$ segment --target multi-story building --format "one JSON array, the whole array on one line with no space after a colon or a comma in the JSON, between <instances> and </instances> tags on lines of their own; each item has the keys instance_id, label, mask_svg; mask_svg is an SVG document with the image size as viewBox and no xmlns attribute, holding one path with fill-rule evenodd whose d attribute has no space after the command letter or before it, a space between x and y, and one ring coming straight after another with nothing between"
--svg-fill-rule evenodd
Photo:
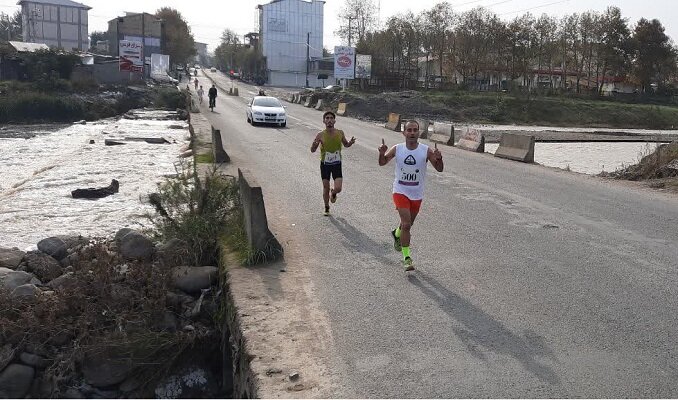
<instances>
[{"instance_id":1,"label":"multi-story building","mask_svg":"<svg viewBox=\"0 0 678 400\"><path fill-rule=\"evenodd\" d=\"M195 42L196 55L195 56L195 62L203 66L207 66L208 62L207 43Z\"/></svg>"},{"instance_id":2,"label":"multi-story building","mask_svg":"<svg viewBox=\"0 0 678 400\"><path fill-rule=\"evenodd\" d=\"M119 41L124 40L135 41L144 43L143 52L147 64L151 64L149 60L152 53L163 54L164 26L164 22L153 14L145 13L135 13L127 12L125 16L118 17L108 22L108 31L109 53L114 56L119 56Z\"/></svg>"},{"instance_id":3,"label":"multi-story building","mask_svg":"<svg viewBox=\"0 0 678 400\"><path fill-rule=\"evenodd\" d=\"M52 48L68 50L86 51L89 47L88 32L88 12L91 7L68 0L20 0L17 4L21 6L22 20L22 33L24 42L45 44Z\"/></svg>"},{"instance_id":4,"label":"multi-story building","mask_svg":"<svg viewBox=\"0 0 678 400\"><path fill-rule=\"evenodd\" d=\"M309 70L310 61L322 58L323 54L323 20L325 0L274 0L269 3L257 7L259 11L259 43L267 64L267 82L272 85L300 87L321 85L322 81Z\"/></svg>"}]
</instances>

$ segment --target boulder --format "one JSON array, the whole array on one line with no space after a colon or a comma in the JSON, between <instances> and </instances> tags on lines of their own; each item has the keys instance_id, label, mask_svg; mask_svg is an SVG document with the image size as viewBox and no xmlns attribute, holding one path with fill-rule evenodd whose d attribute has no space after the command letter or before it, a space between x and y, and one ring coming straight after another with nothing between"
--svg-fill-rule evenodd
<instances>
[{"instance_id":1,"label":"boulder","mask_svg":"<svg viewBox=\"0 0 678 400\"><path fill-rule=\"evenodd\" d=\"M134 231L130 228L121 228L116 234L114 238L114 239L119 246L120 243L120 239L129 233Z\"/></svg>"},{"instance_id":2,"label":"boulder","mask_svg":"<svg viewBox=\"0 0 678 400\"><path fill-rule=\"evenodd\" d=\"M100 352L86 354L82 367L82 371L86 382L91 385L97 387L106 387L123 382L128 376L132 368L131 360L113 355L107 355Z\"/></svg>"},{"instance_id":3,"label":"boulder","mask_svg":"<svg viewBox=\"0 0 678 400\"><path fill-rule=\"evenodd\" d=\"M75 277L73 272L68 272L48 282L47 286L55 290L59 290L66 289L74 287L77 283L77 279Z\"/></svg>"},{"instance_id":4,"label":"boulder","mask_svg":"<svg viewBox=\"0 0 678 400\"><path fill-rule=\"evenodd\" d=\"M29 283L38 284L42 284L33 274L23 271L16 271L5 268L0 268L0 289L10 293L19 286Z\"/></svg>"},{"instance_id":5,"label":"boulder","mask_svg":"<svg viewBox=\"0 0 678 400\"><path fill-rule=\"evenodd\" d=\"M133 260L133 259L144 260L151 260L155 251L155 246L151 240L139 232L133 230L121 236L118 242L118 249L121 255L126 259Z\"/></svg>"},{"instance_id":6,"label":"boulder","mask_svg":"<svg viewBox=\"0 0 678 400\"><path fill-rule=\"evenodd\" d=\"M0 348L0 371L4 370L12 361L14 358L16 351L10 344L6 344Z\"/></svg>"},{"instance_id":7,"label":"boulder","mask_svg":"<svg viewBox=\"0 0 678 400\"><path fill-rule=\"evenodd\" d=\"M41 291L38 287L33 284L28 284L20 285L11 292L10 297L17 300L26 301L32 301L36 300Z\"/></svg>"},{"instance_id":8,"label":"boulder","mask_svg":"<svg viewBox=\"0 0 678 400\"><path fill-rule=\"evenodd\" d=\"M24 398L30 389L35 375L35 371L32 367L20 364L9 364L0 374L0 398Z\"/></svg>"},{"instance_id":9,"label":"boulder","mask_svg":"<svg viewBox=\"0 0 678 400\"><path fill-rule=\"evenodd\" d=\"M174 287L188 293L199 293L202 289L206 289L216 282L218 275L218 268L213 266L192 267L184 266L173 268L171 274L172 280Z\"/></svg>"},{"instance_id":10,"label":"boulder","mask_svg":"<svg viewBox=\"0 0 678 400\"><path fill-rule=\"evenodd\" d=\"M49 237L38 242L37 246L40 251L51 256L57 260L62 260L67 254L67 245L63 239L56 237Z\"/></svg>"},{"instance_id":11,"label":"boulder","mask_svg":"<svg viewBox=\"0 0 678 400\"><path fill-rule=\"evenodd\" d=\"M40 356L28 352L24 352L20 355L20 359L22 363L39 369L44 369L48 367L51 363L46 359Z\"/></svg>"},{"instance_id":12,"label":"boulder","mask_svg":"<svg viewBox=\"0 0 678 400\"><path fill-rule=\"evenodd\" d=\"M24 261L26 267L26 271L34 274L39 279L44 282L48 282L62 275L63 273L63 269L60 263L54 258L40 251L31 251L25 254Z\"/></svg>"},{"instance_id":13,"label":"boulder","mask_svg":"<svg viewBox=\"0 0 678 400\"><path fill-rule=\"evenodd\" d=\"M0 247L0 267L14 270L18 267L26 253L15 247L13 248L6 248Z\"/></svg>"}]
</instances>

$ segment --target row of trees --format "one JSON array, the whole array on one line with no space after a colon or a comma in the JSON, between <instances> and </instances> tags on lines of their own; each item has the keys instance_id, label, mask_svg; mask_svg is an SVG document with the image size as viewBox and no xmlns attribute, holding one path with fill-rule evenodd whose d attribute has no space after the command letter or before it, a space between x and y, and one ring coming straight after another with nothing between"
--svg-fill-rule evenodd
<instances>
[{"instance_id":1,"label":"row of trees","mask_svg":"<svg viewBox=\"0 0 678 400\"><path fill-rule=\"evenodd\" d=\"M0 40L17 41L22 41L22 22L21 11L17 11L11 15L0 11Z\"/></svg>"},{"instance_id":2,"label":"row of trees","mask_svg":"<svg viewBox=\"0 0 678 400\"><path fill-rule=\"evenodd\" d=\"M435 59L437 71L425 69L426 83L430 75L449 76L458 75L462 83L500 75L524 85L533 86L535 73L541 74L553 84L566 88L568 75L574 79L574 88L579 92L583 87L594 86L601 90L604 82L612 77L625 79L641 86L644 91L676 81L676 64L678 52L659 21L641 19L632 28L617 7L610 7L601 13L592 11L570 14L559 19L543 14L538 18L528 13L505 22L488 9L480 7L461 13L456 13L448 2L438 3L432 8L415 15L411 12L390 17L382 28L378 28L373 0L346 0L344 9L340 16L344 22L336 33L347 41L356 40L358 54L372 54L373 73L379 76L395 76L405 79L416 79L420 59Z\"/></svg>"},{"instance_id":3,"label":"row of trees","mask_svg":"<svg viewBox=\"0 0 678 400\"><path fill-rule=\"evenodd\" d=\"M243 43L237 33L230 29L225 29L222 34L219 46L214 50L215 63L220 70L225 71L234 71L243 74L244 77L255 79L265 75L266 64L265 59L256 45L251 45L251 43Z\"/></svg>"}]
</instances>

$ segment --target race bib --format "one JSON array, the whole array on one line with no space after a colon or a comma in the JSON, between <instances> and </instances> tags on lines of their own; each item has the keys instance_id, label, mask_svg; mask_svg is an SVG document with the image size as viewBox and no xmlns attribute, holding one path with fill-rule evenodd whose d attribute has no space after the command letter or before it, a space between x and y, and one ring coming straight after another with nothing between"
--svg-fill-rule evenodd
<instances>
[{"instance_id":1,"label":"race bib","mask_svg":"<svg viewBox=\"0 0 678 400\"><path fill-rule=\"evenodd\" d=\"M341 155L340 151L336 151L338 152L327 152L325 153L324 162L326 164L336 164L341 162Z\"/></svg>"},{"instance_id":2,"label":"race bib","mask_svg":"<svg viewBox=\"0 0 678 400\"><path fill-rule=\"evenodd\" d=\"M421 175L419 169L415 168L401 168L400 175L398 181L399 184L405 186L417 186L421 183L419 181Z\"/></svg>"}]
</instances>

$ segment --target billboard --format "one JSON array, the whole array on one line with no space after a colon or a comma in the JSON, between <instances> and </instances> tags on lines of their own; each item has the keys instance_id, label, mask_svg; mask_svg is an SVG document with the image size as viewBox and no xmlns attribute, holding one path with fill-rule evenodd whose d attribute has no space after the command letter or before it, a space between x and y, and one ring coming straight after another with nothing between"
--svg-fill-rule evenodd
<instances>
[{"instance_id":1,"label":"billboard","mask_svg":"<svg viewBox=\"0 0 678 400\"><path fill-rule=\"evenodd\" d=\"M157 74L166 75L170 68L169 55L166 55L153 53L150 58L150 62L151 74Z\"/></svg>"},{"instance_id":2,"label":"billboard","mask_svg":"<svg viewBox=\"0 0 678 400\"><path fill-rule=\"evenodd\" d=\"M142 55L143 46L141 42L122 40L119 43L119 71L143 72L144 61Z\"/></svg>"},{"instance_id":3,"label":"billboard","mask_svg":"<svg viewBox=\"0 0 678 400\"><path fill-rule=\"evenodd\" d=\"M355 64L355 78L360 79L360 78L369 79L371 78L371 55L367 55L357 54Z\"/></svg>"},{"instance_id":4,"label":"billboard","mask_svg":"<svg viewBox=\"0 0 678 400\"><path fill-rule=\"evenodd\" d=\"M343 46L334 46L334 77L337 79L354 79L355 73L355 48Z\"/></svg>"}]
</instances>

